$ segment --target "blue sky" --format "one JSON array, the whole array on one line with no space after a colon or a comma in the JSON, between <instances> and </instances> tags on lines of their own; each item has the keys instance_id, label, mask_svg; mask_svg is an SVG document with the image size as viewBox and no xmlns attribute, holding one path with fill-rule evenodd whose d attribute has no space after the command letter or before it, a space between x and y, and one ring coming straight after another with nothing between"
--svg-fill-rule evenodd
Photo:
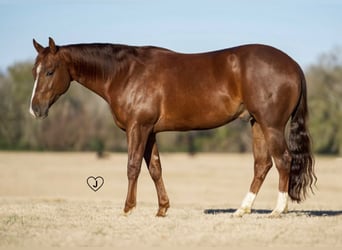
<instances>
[{"instance_id":1,"label":"blue sky","mask_svg":"<svg viewBox=\"0 0 342 250\"><path fill-rule=\"evenodd\" d=\"M285 1L267 0L252 1L240 0L231 1L227 0L174 0L170 1L154 0L99 0L95 1L67 0L54 1L32 0L0 0L0 28L1 32L0 47L0 71L4 72L8 66L16 62L35 59L36 53L32 45L32 38L36 38L41 44L46 45L50 35L59 44L101 42L120 43L134 45L155 45L186 53L199 52L226 48L248 43L265 43L276 47L286 52L301 64L304 68L317 61L318 56L324 52L328 52L336 46L342 45L342 1L336 0L289 0Z\"/></svg>"}]
</instances>

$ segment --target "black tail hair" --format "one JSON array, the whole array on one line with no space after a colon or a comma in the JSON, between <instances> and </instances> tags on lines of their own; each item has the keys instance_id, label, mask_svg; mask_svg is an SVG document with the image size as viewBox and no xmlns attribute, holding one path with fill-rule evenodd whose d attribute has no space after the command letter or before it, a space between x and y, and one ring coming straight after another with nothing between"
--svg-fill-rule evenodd
<instances>
[{"instance_id":1,"label":"black tail hair","mask_svg":"<svg viewBox=\"0 0 342 250\"><path fill-rule=\"evenodd\" d=\"M301 96L298 104L292 115L290 126L289 147L292 157L289 184L289 195L292 201L300 202L306 199L309 189L313 193L312 185L316 183L317 178L314 172L314 158L312 152L310 135L307 126L308 113L307 100L306 80L303 72L301 70Z\"/></svg>"}]
</instances>

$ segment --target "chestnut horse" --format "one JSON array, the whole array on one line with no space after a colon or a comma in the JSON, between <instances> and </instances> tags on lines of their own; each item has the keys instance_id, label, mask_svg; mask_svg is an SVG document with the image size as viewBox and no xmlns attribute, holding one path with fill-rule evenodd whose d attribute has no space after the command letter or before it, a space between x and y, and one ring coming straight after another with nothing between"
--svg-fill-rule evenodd
<instances>
[{"instance_id":1,"label":"chestnut horse","mask_svg":"<svg viewBox=\"0 0 342 250\"><path fill-rule=\"evenodd\" d=\"M237 118L244 116L250 119L253 137L254 175L249 191L234 215L239 216L250 213L253 203L266 176L272 165L273 160L279 173L279 191L276 206L271 215L276 216L287 211L288 196L294 201L299 202L306 198L308 192L316 179L313 168L314 164L307 124L308 114L305 77L299 65L286 54L270 46L254 44L205 53L193 54L181 54L162 48L148 46L142 47L108 44L80 44L59 46L49 37L49 47L45 48L33 40L34 46L38 53L33 70L35 81L29 110L36 118L45 118L51 105L68 90L71 81L77 81L103 98L109 104L116 124L127 133L128 151L128 163L127 167L128 189L124 212L129 213L136 205L137 183L143 157L156 187L159 205L157 216L165 216L170 203L163 182L161 165L156 139L156 133L164 131L182 131L208 129L221 126ZM285 139L285 126L290 119L289 139Z\"/></svg>"}]
</instances>

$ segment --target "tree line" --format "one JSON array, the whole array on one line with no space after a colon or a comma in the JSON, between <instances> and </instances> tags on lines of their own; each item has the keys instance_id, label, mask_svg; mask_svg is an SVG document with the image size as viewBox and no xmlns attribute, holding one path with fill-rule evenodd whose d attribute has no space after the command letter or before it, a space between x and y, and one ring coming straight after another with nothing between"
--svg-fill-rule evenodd
<instances>
[{"instance_id":1,"label":"tree line","mask_svg":"<svg viewBox=\"0 0 342 250\"><path fill-rule=\"evenodd\" d=\"M18 150L91 151L96 151L100 154L104 151L113 151L117 152L126 151L127 145L125 133L115 126L108 105L100 98L74 81L69 90L50 110L49 116L43 120L35 120L28 112L33 85L32 68L33 62L19 62L9 67L5 73L0 74L0 150ZM308 92L308 102L310 114L309 125L313 142L313 148L316 153L338 155L342 155L342 112L341 108L342 92L342 48L336 48L331 51L320 56L317 61L305 70ZM249 122L241 120L237 120L220 128L209 130L185 132L166 132L158 134L158 143L161 151L177 152L186 150L190 153L201 152L251 152L251 134Z\"/></svg>"}]
</instances>

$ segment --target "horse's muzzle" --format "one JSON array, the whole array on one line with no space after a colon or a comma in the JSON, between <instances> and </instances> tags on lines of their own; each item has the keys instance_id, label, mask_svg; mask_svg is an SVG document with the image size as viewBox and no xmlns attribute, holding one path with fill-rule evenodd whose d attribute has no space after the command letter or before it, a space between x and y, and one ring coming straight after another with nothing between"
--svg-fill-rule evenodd
<instances>
[{"instance_id":1,"label":"horse's muzzle","mask_svg":"<svg viewBox=\"0 0 342 250\"><path fill-rule=\"evenodd\" d=\"M46 105L41 106L36 104L32 104L30 107L30 113L36 118L43 119L47 117L48 115L49 107L50 106Z\"/></svg>"}]
</instances>

